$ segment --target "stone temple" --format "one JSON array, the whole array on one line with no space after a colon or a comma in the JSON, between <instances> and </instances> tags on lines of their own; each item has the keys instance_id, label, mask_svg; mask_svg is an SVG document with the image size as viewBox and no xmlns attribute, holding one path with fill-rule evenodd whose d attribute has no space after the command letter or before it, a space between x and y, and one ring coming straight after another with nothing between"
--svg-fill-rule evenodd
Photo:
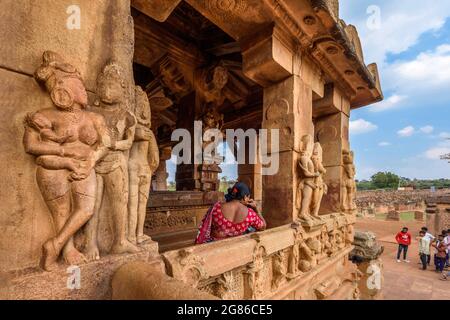
<instances>
[{"instance_id":1,"label":"stone temple","mask_svg":"<svg viewBox=\"0 0 450 320\"><path fill-rule=\"evenodd\" d=\"M352 110L383 100L376 64L365 64L357 29L340 19L338 0L79 0L76 6L64 0L2 0L0 6L1 41L0 56L1 116L0 299L370 299L377 293L365 291L363 266L379 257L380 250L370 235L355 235L355 169L349 139L349 117ZM193 245L197 228L209 206L224 197L219 190L220 164L191 161L176 165L176 191L167 191L167 164L178 142L172 139L177 128L192 134L197 120L204 130L253 129L278 129L279 147L267 152L279 159L279 169L273 174L263 174L267 164L253 158L245 141L238 146L247 161L237 166L237 179L249 185L268 225L268 230L201 245ZM177 154L192 159L194 154Z\"/></svg>"}]
</instances>

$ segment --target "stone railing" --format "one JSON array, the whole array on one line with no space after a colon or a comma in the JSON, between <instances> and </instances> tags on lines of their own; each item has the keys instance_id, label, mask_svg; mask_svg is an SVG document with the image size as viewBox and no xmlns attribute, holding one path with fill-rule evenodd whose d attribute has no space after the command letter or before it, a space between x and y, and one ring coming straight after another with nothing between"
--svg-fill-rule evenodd
<instances>
[{"instance_id":1,"label":"stone railing","mask_svg":"<svg viewBox=\"0 0 450 320\"><path fill-rule=\"evenodd\" d=\"M352 249L354 216L341 214L324 215L312 225L304 226L296 224L279 227L261 232L215 242L167 252L162 255L168 275L204 292L223 299L354 299L359 297L357 287L358 273L355 266L348 260L348 255Z\"/></svg>"}]
</instances>

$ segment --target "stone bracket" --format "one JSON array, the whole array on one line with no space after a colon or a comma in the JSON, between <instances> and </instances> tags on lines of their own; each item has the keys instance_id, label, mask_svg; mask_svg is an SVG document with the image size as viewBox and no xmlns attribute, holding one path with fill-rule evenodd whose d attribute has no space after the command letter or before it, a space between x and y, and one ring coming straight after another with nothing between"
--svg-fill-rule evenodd
<instances>
[{"instance_id":1,"label":"stone bracket","mask_svg":"<svg viewBox=\"0 0 450 320\"><path fill-rule=\"evenodd\" d=\"M246 76L262 86L266 87L279 82L293 74L293 46L287 38L283 34L277 26L272 26L256 33L240 41L242 49L243 61L243 71Z\"/></svg>"}]
</instances>

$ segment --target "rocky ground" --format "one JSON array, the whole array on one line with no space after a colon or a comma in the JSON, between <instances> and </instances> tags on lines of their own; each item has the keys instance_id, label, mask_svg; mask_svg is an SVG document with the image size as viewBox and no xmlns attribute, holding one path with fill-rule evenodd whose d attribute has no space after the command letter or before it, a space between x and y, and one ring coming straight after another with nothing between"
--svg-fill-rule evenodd
<instances>
[{"instance_id":1,"label":"rocky ground","mask_svg":"<svg viewBox=\"0 0 450 320\"><path fill-rule=\"evenodd\" d=\"M414 239L417 235L424 222L410 221L385 221L381 220L364 218L365 219L358 219L356 225L356 230L365 231L371 231L375 233L379 242L386 248L381 258L384 266L384 276L383 291L384 299L391 300L450 300L450 281L443 281L439 280L440 276L434 270L433 260L428 270L424 271L420 269L418 251L418 243L414 240L409 249L408 256L410 263L396 262L397 245L394 238L396 233L405 225L409 228Z\"/></svg>"}]
</instances>

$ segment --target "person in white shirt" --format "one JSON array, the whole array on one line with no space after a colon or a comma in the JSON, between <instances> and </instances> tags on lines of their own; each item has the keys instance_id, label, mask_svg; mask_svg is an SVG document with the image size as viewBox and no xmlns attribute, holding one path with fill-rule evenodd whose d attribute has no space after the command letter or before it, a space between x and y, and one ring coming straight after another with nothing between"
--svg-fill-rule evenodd
<instances>
[{"instance_id":1,"label":"person in white shirt","mask_svg":"<svg viewBox=\"0 0 450 320\"><path fill-rule=\"evenodd\" d=\"M422 265L422 270L426 270L427 268L428 262L427 262L430 255L430 241L429 237L426 237L426 232L422 230L419 233L419 239L418 237L419 243L419 254Z\"/></svg>"},{"instance_id":2,"label":"person in white shirt","mask_svg":"<svg viewBox=\"0 0 450 320\"><path fill-rule=\"evenodd\" d=\"M424 237L425 238L429 241L429 245L431 248L431 244L435 241L436 237L435 237L430 233L428 232L428 228L426 227L422 227L421 229L424 233L425 234ZM427 256L427 262L428 266L430 265L431 257L430 253L428 253Z\"/></svg>"}]
</instances>

